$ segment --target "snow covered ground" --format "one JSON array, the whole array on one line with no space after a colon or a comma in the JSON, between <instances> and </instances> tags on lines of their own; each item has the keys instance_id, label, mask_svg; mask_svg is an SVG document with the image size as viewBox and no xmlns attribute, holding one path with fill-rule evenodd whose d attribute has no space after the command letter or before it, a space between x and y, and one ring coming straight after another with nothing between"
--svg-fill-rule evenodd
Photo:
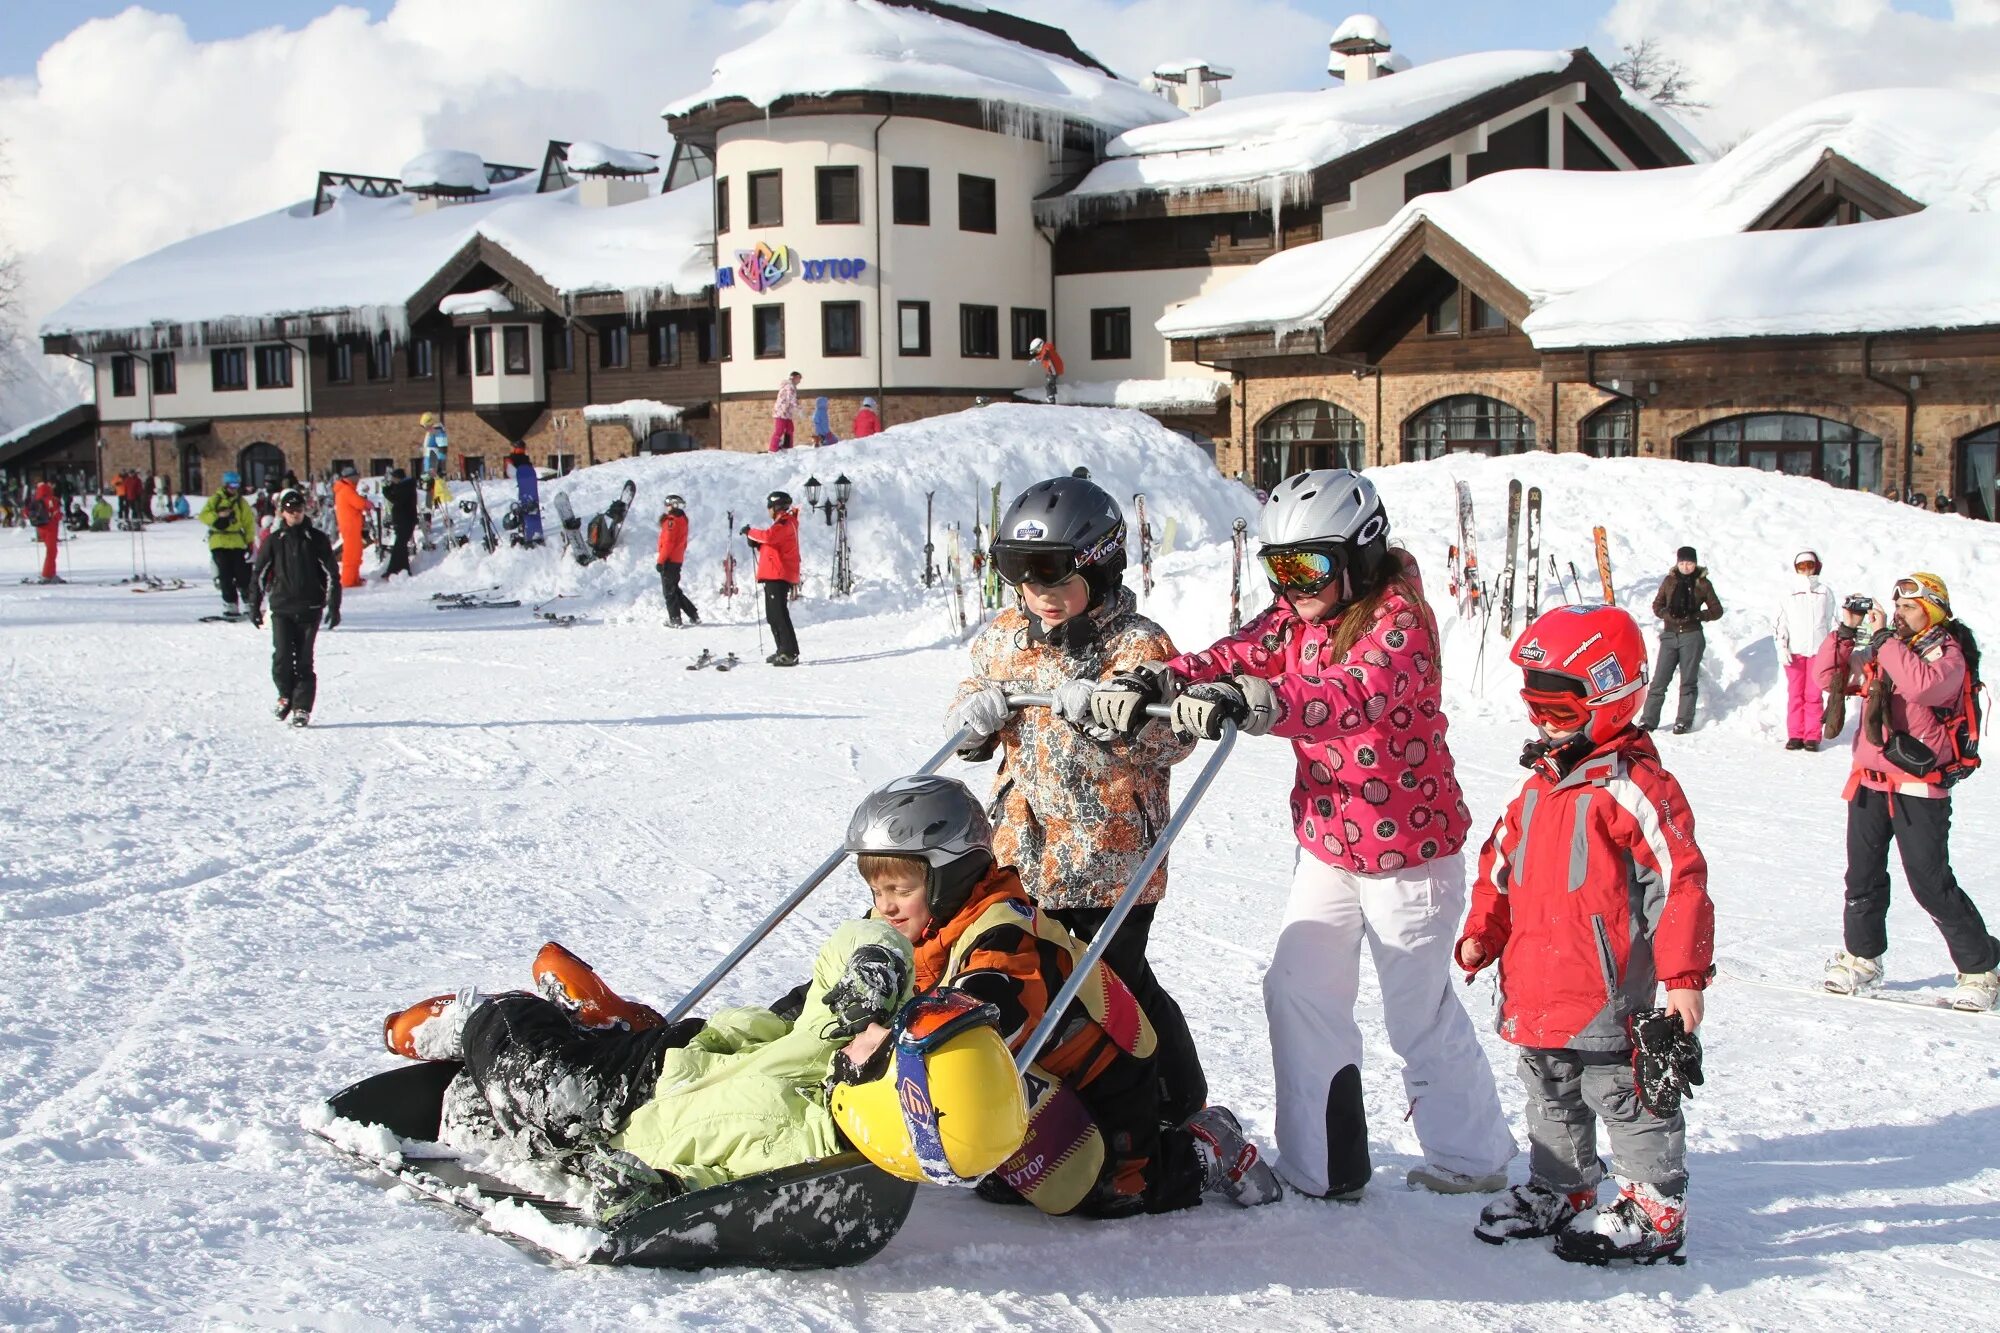
<instances>
[{"instance_id":1,"label":"snow covered ground","mask_svg":"<svg viewBox=\"0 0 2000 1333\"><path fill-rule=\"evenodd\" d=\"M1587 569L1589 526L1612 525L1621 602L1644 604L1682 540L1700 545L1729 613L1712 631L1702 729L1661 745L1691 795L1718 905L1720 967L1706 1028L1710 1080L1691 1105L1691 1261L1686 1268L1607 1273L1565 1266L1536 1245L1491 1250L1468 1234L1478 1204L1405 1192L1400 1177L1418 1158L1371 984L1362 997L1378 1180L1358 1207L1295 1199L1253 1213L1222 1206L1110 1225L1062 1222L929 1189L890 1248L863 1268L820 1274L563 1271L360 1180L298 1126L301 1105L389 1063L376 1034L389 1009L456 985L519 986L541 941L561 938L632 994L669 1002L836 841L859 794L932 752L941 706L964 664L937 594L915 586L926 490L970 523L975 478L1019 485L1083 462L1122 497L1145 476L1155 525L1178 531L1149 607L1185 645L1220 634L1227 614L1227 520L1252 502L1184 445L1129 414L998 406L814 455L681 457L607 465L564 482L586 516L631 476L641 488L624 546L608 565L580 571L553 553L454 554L403 586L352 591L342 628L321 638L322 701L309 732L269 718L268 638L246 626L195 623L216 604L192 525L156 525L146 539L151 571L196 580L186 591L136 595L108 582L130 571L130 538L84 534L67 548L69 587L19 587L34 554L18 529L0 533L0 963L12 1000L0 1013L0 1327L623 1328L702 1324L788 1329L959 1327L1613 1329L1974 1326L2000 1295L2000 1020L1808 992L1838 935L1844 754L1781 750L1766 613L1798 545L1819 545L1837 587L1878 591L1911 566L1943 572L1974 627L2000 638L1996 530L1794 480L1671 464L1538 457L1387 468L1375 474L1440 603L1451 478L1473 479L1488 566L1497 565L1506 478L1545 488L1550 551ZM1200 1040L1215 1093L1267 1137L1273 1106L1259 990L1291 867L1287 746L1247 739L1177 848L1154 953ZM764 669L748 603L717 598L725 506L744 516L768 488L845 471L854 481L856 601L826 602L827 528L808 520L800 670ZM1459 772L1482 824L1501 808L1525 731L1496 636L1476 690L1477 634L1453 620L1446 645ZM817 939L864 898L845 870L722 989L720 1001L761 1000L790 985ZM676 633L657 610L650 521L668 488L687 494L696 527L688 583L712 625ZM1960 787L1954 860L1991 920L1999 917L2000 777ZM1949 963L1929 921L1901 895L1891 917L1893 981L1904 997L1948 985ZM430 592L493 585L586 617L566 630L508 611L434 612ZM678 669L695 649L736 650L753 664L727 675ZM1506 1047L1487 1033L1506 1103L1519 1116ZM1484 977L1463 995L1484 1030L1493 1000Z\"/></svg>"}]
</instances>

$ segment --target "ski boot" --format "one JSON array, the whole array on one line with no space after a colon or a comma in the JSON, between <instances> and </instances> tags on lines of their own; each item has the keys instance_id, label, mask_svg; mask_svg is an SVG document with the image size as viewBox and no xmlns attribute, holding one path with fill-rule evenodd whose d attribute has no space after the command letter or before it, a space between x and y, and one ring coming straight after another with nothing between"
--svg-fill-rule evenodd
<instances>
[{"instance_id":1,"label":"ski boot","mask_svg":"<svg viewBox=\"0 0 2000 1333\"><path fill-rule=\"evenodd\" d=\"M1252 1207L1275 1202L1283 1196L1283 1187L1273 1169L1263 1161L1257 1146L1246 1138L1235 1115L1227 1107L1212 1105L1196 1113L1185 1125L1193 1136L1205 1170L1204 1190L1221 1193L1239 1206Z\"/></svg>"},{"instance_id":2,"label":"ski boot","mask_svg":"<svg viewBox=\"0 0 2000 1333\"><path fill-rule=\"evenodd\" d=\"M613 991L589 965L556 942L545 943L531 967L535 986L539 994L567 1012L578 1025L595 1029L618 1027L637 1033L661 1026L665 1019L651 1007L624 998Z\"/></svg>"},{"instance_id":3,"label":"ski boot","mask_svg":"<svg viewBox=\"0 0 2000 1333\"><path fill-rule=\"evenodd\" d=\"M678 1177L656 1170L631 1153L597 1145L570 1155L563 1160L564 1170L588 1183L591 1193L589 1212L601 1225L614 1226L620 1220L686 1193L686 1186Z\"/></svg>"},{"instance_id":4,"label":"ski boot","mask_svg":"<svg viewBox=\"0 0 2000 1333\"><path fill-rule=\"evenodd\" d=\"M435 1061L463 1059L462 1037L465 1024L471 1012L484 998L475 988L468 987L456 992L432 997L386 1016L383 1027L383 1037L387 1050L410 1059Z\"/></svg>"},{"instance_id":5,"label":"ski boot","mask_svg":"<svg viewBox=\"0 0 2000 1333\"><path fill-rule=\"evenodd\" d=\"M798 665L800 660L797 654L789 653L781 653L774 656L771 660L771 665L778 667L792 667Z\"/></svg>"},{"instance_id":6,"label":"ski boot","mask_svg":"<svg viewBox=\"0 0 2000 1333\"><path fill-rule=\"evenodd\" d=\"M1406 1185L1412 1189L1423 1189L1435 1194L1452 1195L1496 1193L1506 1188L1506 1174L1504 1170L1481 1175L1473 1175L1427 1163L1410 1170L1406 1175Z\"/></svg>"},{"instance_id":7,"label":"ski boot","mask_svg":"<svg viewBox=\"0 0 2000 1333\"><path fill-rule=\"evenodd\" d=\"M1948 1000L1951 1008L1967 1012L1988 1012L2000 1005L2000 974L1990 970L1982 973L1957 974L1955 990Z\"/></svg>"},{"instance_id":8,"label":"ski boot","mask_svg":"<svg viewBox=\"0 0 2000 1333\"><path fill-rule=\"evenodd\" d=\"M1596 1193L1593 1187L1565 1194L1538 1183L1531 1181L1513 1187L1498 1199L1483 1208L1474 1230L1475 1238L1489 1244L1499 1245L1511 1240L1548 1236L1559 1232L1581 1212L1594 1206Z\"/></svg>"},{"instance_id":9,"label":"ski boot","mask_svg":"<svg viewBox=\"0 0 2000 1333\"><path fill-rule=\"evenodd\" d=\"M288 699L281 698L277 701L274 711L274 716L281 722L287 719L292 710Z\"/></svg>"},{"instance_id":10,"label":"ski boot","mask_svg":"<svg viewBox=\"0 0 2000 1333\"><path fill-rule=\"evenodd\" d=\"M295 728L306 728L310 722L310 712L302 710L291 713L289 720L290 725Z\"/></svg>"},{"instance_id":11,"label":"ski boot","mask_svg":"<svg viewBox=\"0 0 2000 1333\"><path fill-rule=\"evenodd\" d=\"M1669 1195L1653 1185L1619 1178L1620 1192L1611 1205L1577 1217L1555 1237L1555 1254L1565 1261L1603 1266L1617 1260L1649 1265L1663 1260L1678 1266L1686 1261L1680 1253L1685 1237L1685 1187Z\"/></svg>"},{"instance_id":12,"label":"ski boot","mask_svg":"<svg viewBox=\"0 0 2000 1333\"><path fill-rule=\"evenodd\" d=\"M1864 958L1849 953L1843 949L1835 954L1827 963L1823 986L1830 993L1845 995L1862 995L1879 988L1884 980L1883 957Z\"/></svg>"}]
</instances>

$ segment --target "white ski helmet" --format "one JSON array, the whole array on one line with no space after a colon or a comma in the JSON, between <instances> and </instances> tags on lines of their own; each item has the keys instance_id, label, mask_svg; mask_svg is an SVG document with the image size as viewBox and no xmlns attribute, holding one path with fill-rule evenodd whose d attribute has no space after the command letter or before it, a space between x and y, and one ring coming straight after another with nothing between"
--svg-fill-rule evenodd
<instances>
[{"instance_id":1,"label":"white ski helmet","mask_svg":"<svg viewBox=\"0 0 2000 1333\"><path fill-rule=\"evenodd\" d=\"M1033 337L1028 346L1028 351L1032 355L1040 352L1044 345L1044 340L1040 337Z\"/></svg>"},{"instance_id":2,"label":"white ski helmet","mask_svg":"<svg viewBox=\"0 0 2000 1333\"><path fill-rule=\"evenodd\" d=\"M1290 549L1310 549L1324 552L1334 560L1345 602L1374 590L1388 561L1389 521L1374 484L1361 474L1345 469L1318 469L1292 475L1273 488L1259 515L1259 537L1265 553Z\"/></svg>"}]
</instances>

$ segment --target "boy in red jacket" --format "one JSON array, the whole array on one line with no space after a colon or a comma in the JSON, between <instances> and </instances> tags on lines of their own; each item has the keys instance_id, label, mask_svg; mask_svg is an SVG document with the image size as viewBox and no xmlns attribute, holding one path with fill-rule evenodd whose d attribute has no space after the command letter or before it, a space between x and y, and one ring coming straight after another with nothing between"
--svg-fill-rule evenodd
<instances>
[{"instance_id":1,"label":"boy in red jacket","mask_svg":"<svg viewBox=\"0 0 2000 1333\"><path fill-rule=\"evenodd\" d=\"M1683 1116L1654 1114L1636 1090L1631 1019L1654 1006L1657 986L1666 986L1665 1010L1691 1035L1703 1019L1703 991L1712 973L1713 907L1706 890L1707 871L1684 794L1647 735L1632 725L1646 683L1645 644L1631 615L1617 608L1574 606L1546 612L1520 636L1509 658L1524 670L1523 699L1542 736L1522 756L1530 772L1481 850L1477 883L1456 956L1469 976L1495 960L1501 963L1500 1035L1522 1048L1518 1071L1529 1093L1530 1179L1483 1209L1474 1235L1490 1243L1555 1234L1558 1257L1584 1263L1681 1261L1687 1181ZM1595 1145L1598 1119L1607 1129L1620 1194L1608 1207L1595 1207L1602 1168Z\"/></svg>"},{"instance_id":2,"label":"boy in red jacket","mask_svg":"<svg viewBox=\"0 0 2000 1333\"><path fill-rule=\"evenodd\" d=\"M684 510L684 500L678 495L668 495L665 500L665 509L660 520L660 532L656 558L656 571L660 574L663 593L670 626L700 625L698 611L681 588L681 575L688 539L688 520Z\"/></svg>"},{"instance_id":3,"label":"boy in red jacket","mask_svg":"<svg viewBox=\"0 0 2000 1333\"><path fill-rule=\"evenodd\" d=\"M740 530L757 552L756 577L763 589L765 611L777 650L766 659L772 665L786 667L798 665L799 646L789 613L789 598L800 577L798 513L789 494L780 490L767 495L767 508L772 521L768 527L756 528L746 525Z\"/></svg>"}]
</instances>

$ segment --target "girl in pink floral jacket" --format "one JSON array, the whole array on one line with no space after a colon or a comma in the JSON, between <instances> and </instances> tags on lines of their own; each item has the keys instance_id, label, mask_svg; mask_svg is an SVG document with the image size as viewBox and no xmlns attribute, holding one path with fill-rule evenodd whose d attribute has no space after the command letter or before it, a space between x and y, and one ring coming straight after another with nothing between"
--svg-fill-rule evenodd
<instances>
[{"instance_id":1,"label":"girl in pink floral jacket","mask_svg":"<svg viewBox=\"0 0 2000 1333\"><path fill-rule=\"evenodd\" d=\"M1409 1173L1409 1183L1445 1192L1498 1190L1516 1150L1470 1021L1451 988L1450 956L1467 892L1461 853L1471 821L1446 740L1437 631L1413 558L1388 546L1388 521L1372 482L1345 470L1319 470L1290 477L1274 490L1260 517L1261 559L1277 599L1274 606L1228 639L1169 661L1166 673L1117 680L1100 689L1100 721L1116 725L1131 703L1171 697L1176 728L1213 737L1226 717L1250 735L1276 734L1291 741L1298 766L1289 804L1300 847L1288 907L1264 988L1277 1084L1278 1170L1298 1191L1354 1198L1372 1175L1360 1076L1362 1040L1353 1015L1364 938L1376 963L1390 1043L1405 1064L1404 1081L1426 1162Z\"/></svg>"}]
</instances>

